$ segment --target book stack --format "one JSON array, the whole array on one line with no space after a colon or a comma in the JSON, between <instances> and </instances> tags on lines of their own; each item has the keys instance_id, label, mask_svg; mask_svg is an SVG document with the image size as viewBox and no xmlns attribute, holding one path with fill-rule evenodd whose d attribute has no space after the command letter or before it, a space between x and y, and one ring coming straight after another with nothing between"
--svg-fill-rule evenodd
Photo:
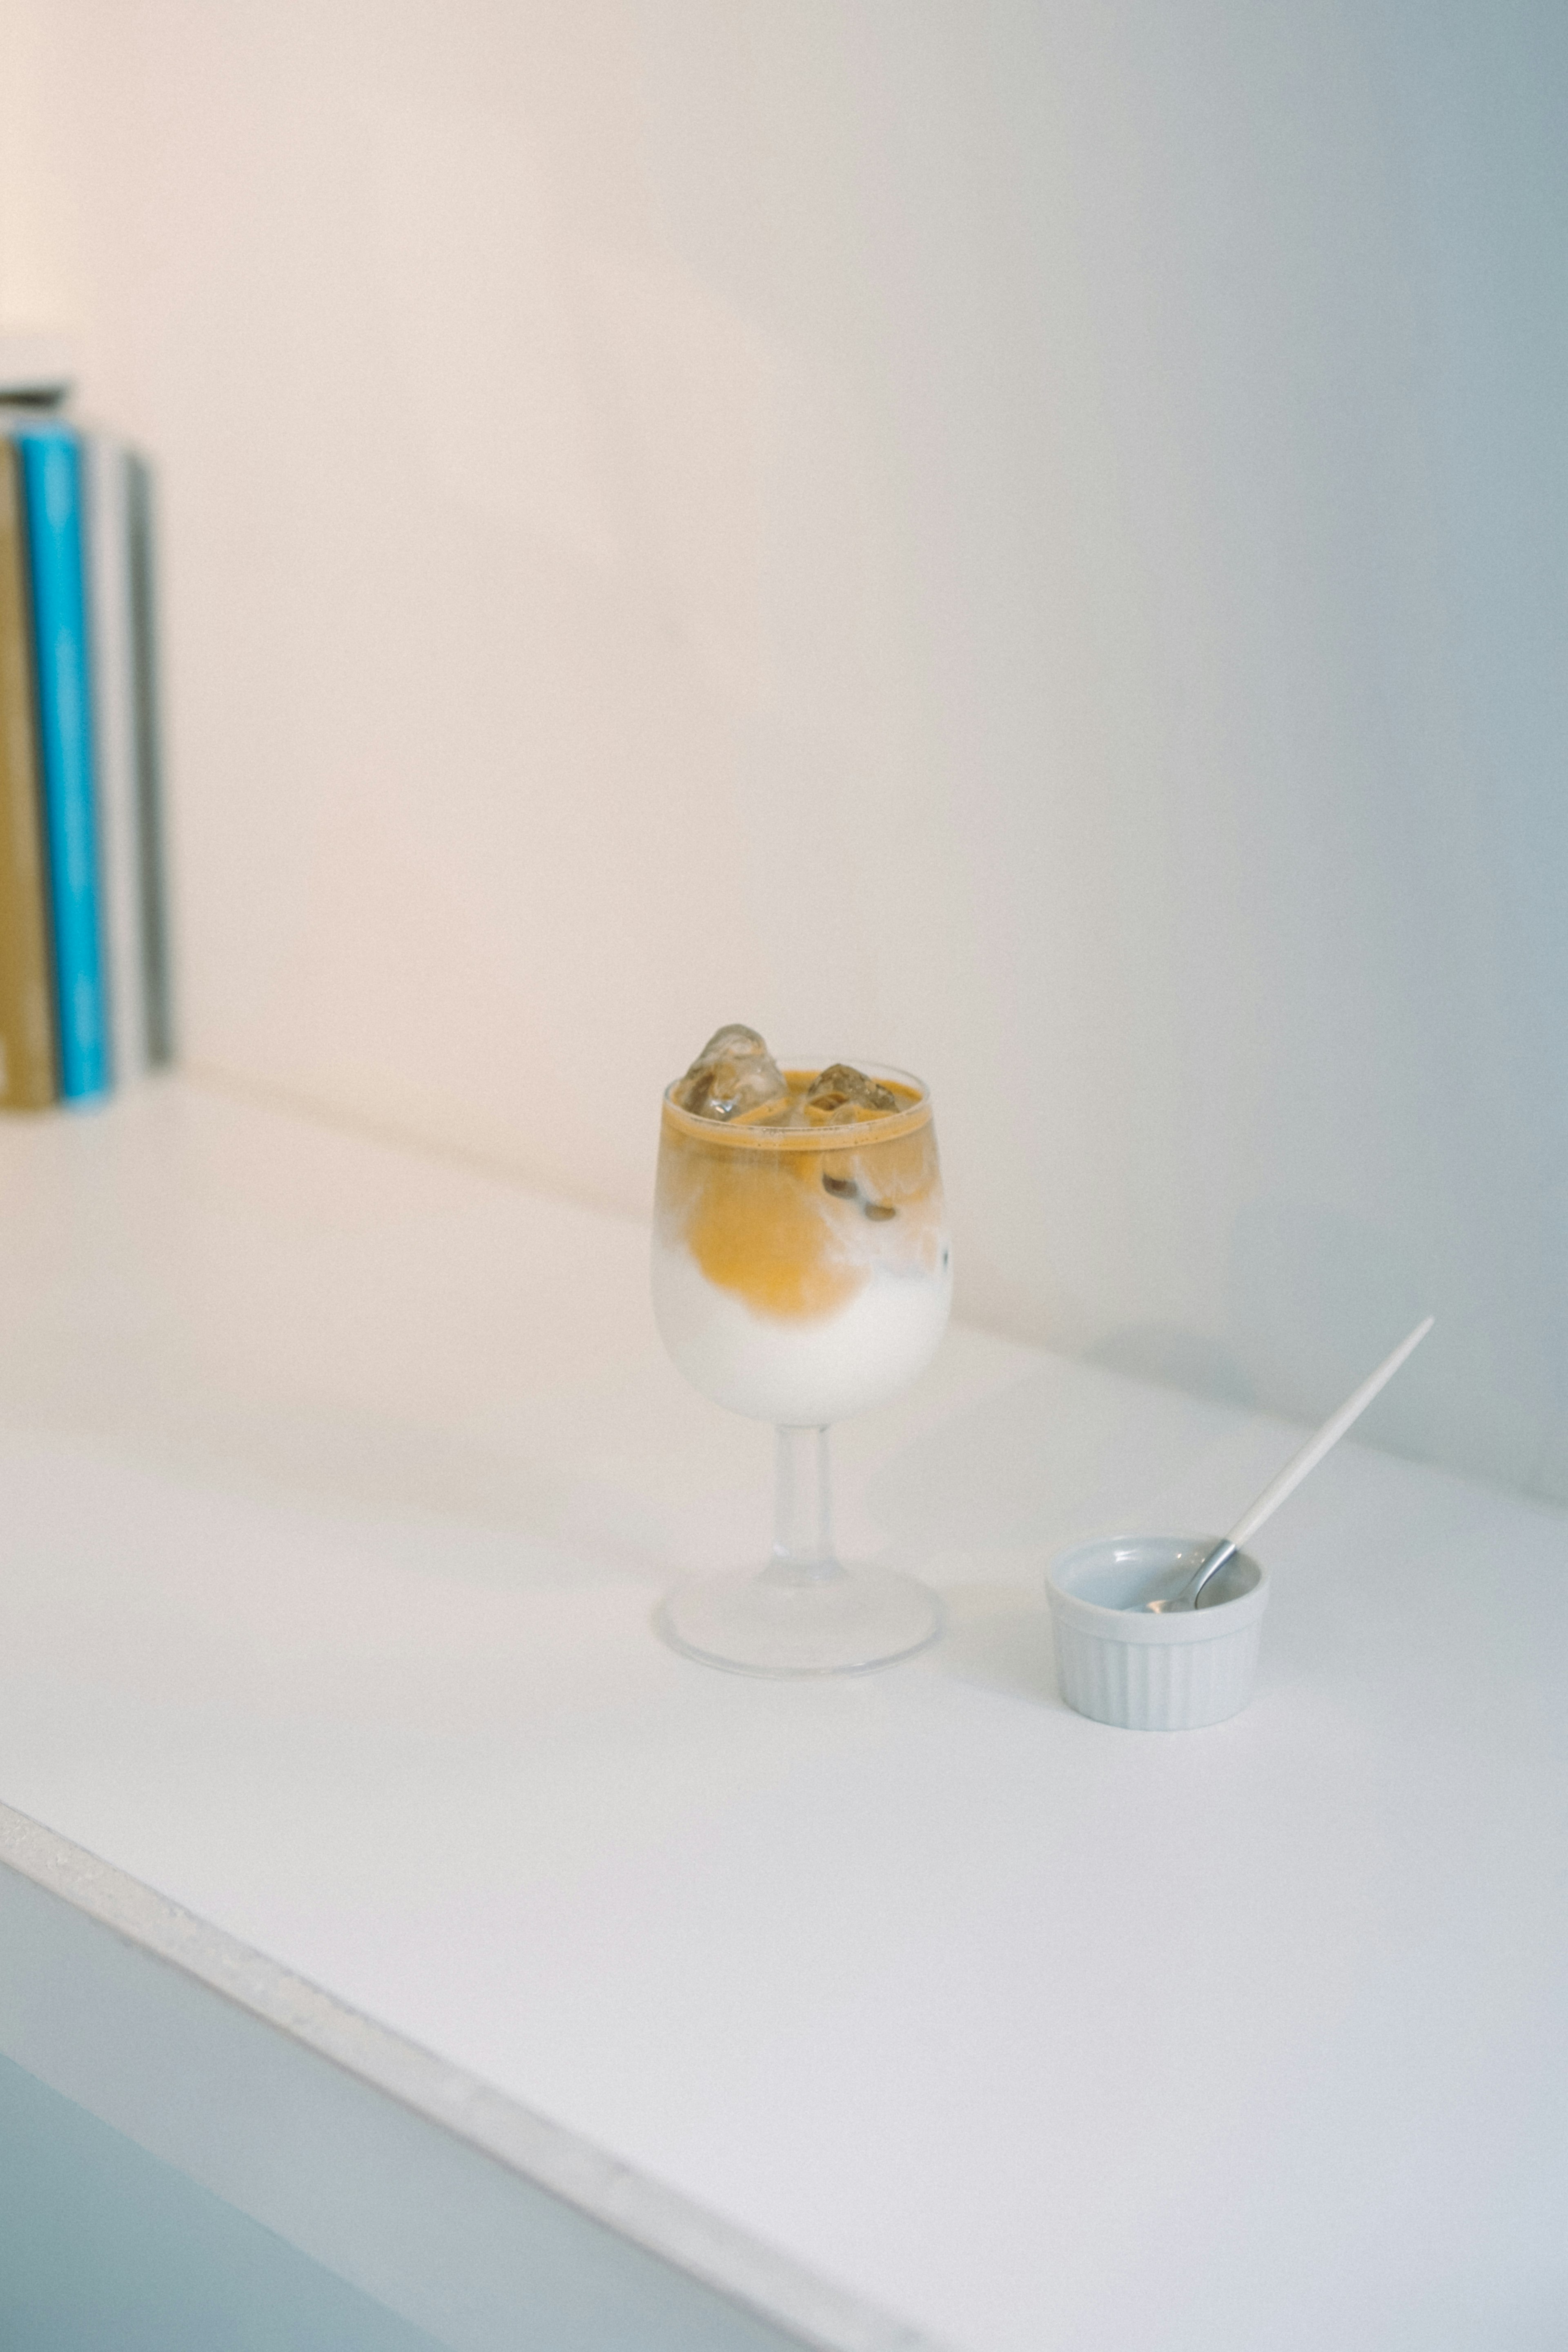
<instances>
[{"instance_id":1,"label":"book stack","mask_svg":"<svg viewBox=\"0 0 1568 2352\"><path fill-rule=\"evenodd\" d=\"M155 683L152 480L144 459L108 434L76 429L63 415L67 385L52 370L9 365L0 345L0 1109L91 1102L173 1055Z\"/></svg>"}]
</instances>

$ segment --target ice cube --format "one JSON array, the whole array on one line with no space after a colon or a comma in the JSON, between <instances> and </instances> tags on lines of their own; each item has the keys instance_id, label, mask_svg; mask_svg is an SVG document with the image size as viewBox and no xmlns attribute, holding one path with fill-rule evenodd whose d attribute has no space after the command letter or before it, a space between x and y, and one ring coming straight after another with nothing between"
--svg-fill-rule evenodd
<instances>
[{"instance_id":1,"label":"ice cube","mask_svg":"<svg viewBox=\"0 0 1568 2352\"><path fill-rule=\"evenodd\" d=\"M807 1093L805 1107L814 1124L850 1125L868 1118L884 1115L898 1110L898 1100L889 1089L850 1066L837 1063L821 1072Z\"/></svg>"},{"instance_id":2,"label":"ice cube","mask_svg":"<svg viewBox=\"0 0 1568 2352\"><path fill-rule=\"evenodd\" d=\"M760 1034L743 1024L729 1024L714 1034L674 1090L674 1101L691 1114L721 1121L731 1121L787 1104L788 1087Z\"/></svg>"}]
</instances>

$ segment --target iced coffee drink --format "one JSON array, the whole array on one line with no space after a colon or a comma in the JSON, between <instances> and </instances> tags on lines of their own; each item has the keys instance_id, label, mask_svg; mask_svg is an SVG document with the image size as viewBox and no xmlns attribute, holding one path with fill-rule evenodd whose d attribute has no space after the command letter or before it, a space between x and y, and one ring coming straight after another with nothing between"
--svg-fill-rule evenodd
<instances>
[{"instance_id":1,"label":"iced coffee drink","mask_svg":"<svg viewBox=\"0 0 1568 2352\"><path fill-rule=\"evenodd\" d=\"M837 1066L779 1069L753 1032L724 1030L666 1096L657 1192L653 1294L661 1336L692 1385L731 1410L776 1423L823 1425L896 1395L931 1360L947 1320L952 1281L934 1130L925 1088L899 1075Z\"/></svg>"},{"instance_id":2,"label":"iced coffee drink","mask_svg":"<svg viewBox=\"0 0 1568 2352\"><path fill-rule=\"evenodd\" d=\"M653 1297L659 1330L676 1364L699 1391L731 1410L780 1425L781 1532L769 1570L747 1587L750 1606L795 1594L782 1616L805 1633L815 1591L818 1615L847 1608L854 1582L833 1557L826 1529L826 1426L894 1396L930 1362L947 1323L951 1295L950 1255L930 1097L921 1083L896 1071L847 1063L779 1065L758 1033L737 1024L720 1031L664 1097L653 1246ZM739 1657L680 1630L681 1608L699 1609L725 1585L683 1589L667 1607L679 1647L759 1671L828 1671L904 1654L935 1631L931 1598L907 1579L877 1570L898 1603L891 1647L859 1654L876 1638L868 1625L847 1633L849 1654L800 1663L768 1655ZM806 1534L783 1526L805 1492L821 1525ZM906 1638L919 1617L920 1641Z\"/></svg>"}]
</instances>

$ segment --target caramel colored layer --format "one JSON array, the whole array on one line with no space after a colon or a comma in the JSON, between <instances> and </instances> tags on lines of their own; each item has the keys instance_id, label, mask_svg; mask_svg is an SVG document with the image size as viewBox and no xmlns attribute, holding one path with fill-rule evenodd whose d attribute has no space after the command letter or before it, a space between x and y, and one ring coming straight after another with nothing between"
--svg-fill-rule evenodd
<instances>
[{"instance_id":1,"label":"caramel colored layer","mask_svg":"<svg viewBox=\"0 0 1568 2352\"><path fill-rule=\"evenodd\" d=\"M718 1128L665 1106L656 1209L661 1238L669 1245L686 1246L706 1277L763 1315L786 1321L814 1319L840 1310L865 1286L879 1265L910 1274L936 1272L942 1245L942 1191L934 1133L928 1113L910 1127L910 1114L925 1108L911 1095L909 1113L850 1125L773 1133L766 1138L785 1149L758 1149L765 1131ZM806 1074L789 1072L792 1087Z\"/></svg>"}]
</instances>

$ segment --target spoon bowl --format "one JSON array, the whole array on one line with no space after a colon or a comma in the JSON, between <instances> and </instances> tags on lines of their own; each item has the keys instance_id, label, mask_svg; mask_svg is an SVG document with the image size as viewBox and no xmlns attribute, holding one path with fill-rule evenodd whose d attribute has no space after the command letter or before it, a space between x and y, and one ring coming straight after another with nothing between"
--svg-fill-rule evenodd
<instances>
[{"instance_id":1,"label":"spoon bowl","mask_svg":"<svg viewBox=\"0 0 1568 2352\"><path fill-rule=\"evenodd\" d=\"M1146 1600L1142 1605L1150 1614L1169 1614L1214 1605L1225 1596L1219 1589L1219 1581L1227 1564L1238 1555L1236 1539L1228 1538L1215 1546L1178 1591L1166 1597Z\"/></svg>"}]
</instances>

